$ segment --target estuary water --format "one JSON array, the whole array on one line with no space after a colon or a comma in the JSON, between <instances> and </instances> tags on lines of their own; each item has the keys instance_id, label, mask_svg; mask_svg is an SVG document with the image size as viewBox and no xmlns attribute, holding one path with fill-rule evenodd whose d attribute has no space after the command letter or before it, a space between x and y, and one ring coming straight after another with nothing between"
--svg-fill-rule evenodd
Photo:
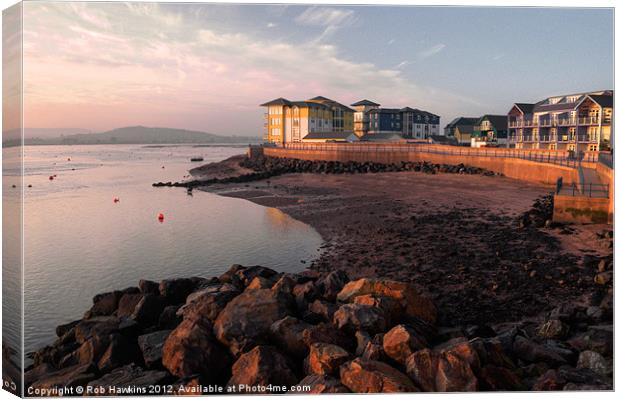
<instances>
[{"instance_id":1,"label":"estuary water","mask_svg":"<svg viewBox=\"0 0 620 399\"><path fill-rule=\"evenodd\" d=\"M55 325L80 318L91 305L92 297L98 293L137 285L139 279L161 280L166 278L196 276L210 277L219 275L235 263L246 265L264 265L280 271L297 272L319 255L321 237L313 228L289 217L277 209L260 206L241 199L229 198L195 190L191 196L182 188L152 188L151 183L159 181L178 181L188 174L188 170L202 163L190 162L190 157L203 156L205 164L245 152L245 147L212 146L208 147L184 146L97 145L93 146L29 146L24 148L24 317L25 353L38 349L53 340ZM5 179L4 187L18 199L19 186L13 189L11 178ZM158 219L158 213L164 213L163 222Z\"/></svg>"}]
</instances>

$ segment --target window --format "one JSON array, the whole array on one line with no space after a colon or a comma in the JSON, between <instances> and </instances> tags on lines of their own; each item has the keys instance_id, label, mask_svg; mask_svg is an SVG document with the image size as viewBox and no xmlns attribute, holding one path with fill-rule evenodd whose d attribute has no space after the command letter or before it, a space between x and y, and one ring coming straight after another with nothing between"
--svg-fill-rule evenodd
<instances>
[{"instance_id":1,"label":"window","mask_svg":"<svg viewBox=\"0 0 620 399\"><path fill-rule=\"evenodd\" d=\"M272 128L271 130L271 134L274 136L279 136L280 134L280 128Z\"/></svg>"}]
</instances>

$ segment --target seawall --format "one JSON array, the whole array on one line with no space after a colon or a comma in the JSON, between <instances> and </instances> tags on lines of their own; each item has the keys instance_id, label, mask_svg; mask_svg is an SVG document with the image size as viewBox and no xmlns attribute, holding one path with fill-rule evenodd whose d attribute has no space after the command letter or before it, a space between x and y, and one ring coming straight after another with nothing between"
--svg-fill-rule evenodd
<instances>
[{"instance_id":1,"label":"seawall","mask_svg":"<svg viewBox=\"0 0 620 399\"><path fill-rule=\"evenodd\" d=\"M263 149L265 155L274 157L347 162L351 161L385 163L418 162L423 161L442 164L456 164L461 163L501 173L508 177L531 182L547 184L555 184L558 178L562 177L564 183L579 183L579 177L576 168L558 164L535 161L530 159L543 159L560 162L567 155L561 151L496 149L480 149L462 148L452 149L446 146L434 145L389 144L327 144L289 145L285 148L279 147L267 147Z\"/></svg>"}]
</instances>

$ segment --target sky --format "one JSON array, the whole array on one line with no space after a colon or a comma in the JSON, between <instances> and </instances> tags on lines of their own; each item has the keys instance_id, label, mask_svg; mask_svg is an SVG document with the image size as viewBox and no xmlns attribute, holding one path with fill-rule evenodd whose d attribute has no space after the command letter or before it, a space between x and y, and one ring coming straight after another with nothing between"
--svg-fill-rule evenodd
<instances>
[{"instance_id":1,"label":"sky","mask_svg":"<svg viewBox=\"0 0 620 399\"><path fill-rule=\"evenodd\" d=\"M263 134L263 112L259 104L281 96L296 101L320 95L348 104L366 98L388 107L410 106L441 115L441 127L457 116L477 116L489 113L506 114L513 102L534 102L552 95L613 88L613 11L608 9L417 7L409 6L345 6L124 3L73 3L24 2L24 124L32 128L81 128L99 131L134 125L182 128L221 134L259 136Z\"/></svg>"}]
</instances>

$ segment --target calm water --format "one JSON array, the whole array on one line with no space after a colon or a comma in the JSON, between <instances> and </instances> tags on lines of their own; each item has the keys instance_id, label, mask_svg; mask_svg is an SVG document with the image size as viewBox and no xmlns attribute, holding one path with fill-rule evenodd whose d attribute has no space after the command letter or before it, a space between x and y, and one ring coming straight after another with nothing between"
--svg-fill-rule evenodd
<instances>
[{"instance_id":1,"label":"calm water","mask_svg":"<svg viewBox=\"0 0 620 399\"><path fill-rule=\"evenodd\" d=\"M97 293L134 285L142 278L157 280L173 277L218 275L235 263L249 265L260 264L282 271L296 272L306 268L302 261L308 262L318 255L321 238L315 230L273 208L267 208L239 199L228 198L197 191L191 197L181 188L152 188L153 181L178 181L197 163L189 163L189 157L202 155L206 162L217 161L244 152L246 148L177 146L158 148L143 146L110 145L106 146L26 146L24 185L32 184L32 188L25 188L24 214L25 276L25 345L26 353L50 342L55 326L81 317L90 306L92 297ZM162 224L156 219L159 212L166 214ZM113 197L118 197L121 201L114 204Z\"/></svg>"}]
</instances>

